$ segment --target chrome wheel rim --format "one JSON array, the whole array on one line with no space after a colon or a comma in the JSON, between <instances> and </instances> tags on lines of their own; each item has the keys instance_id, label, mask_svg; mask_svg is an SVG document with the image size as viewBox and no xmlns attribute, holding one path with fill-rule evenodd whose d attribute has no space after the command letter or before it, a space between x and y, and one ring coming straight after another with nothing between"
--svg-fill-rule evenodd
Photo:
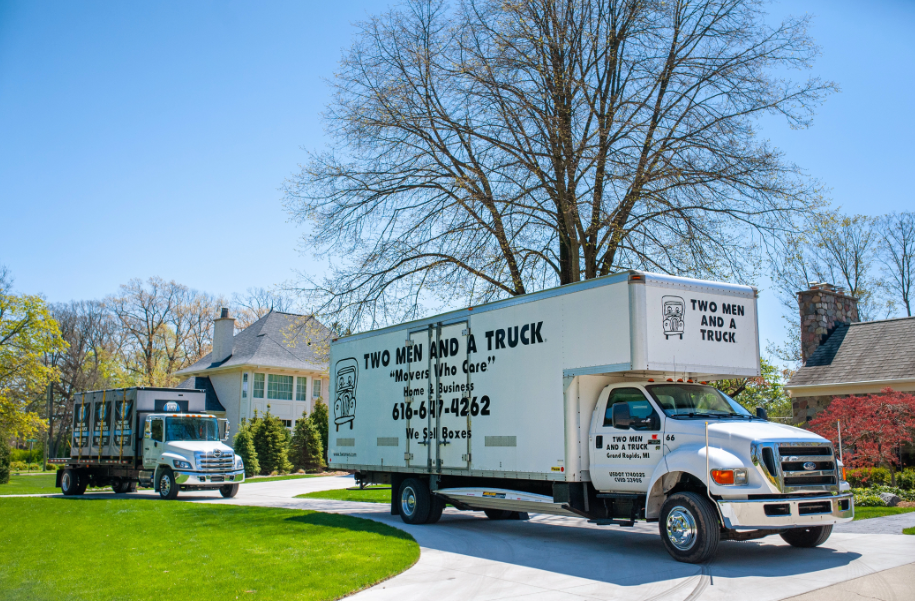
<instances>
[{"instance_id":1,"label":"chrome wheel rim","mask_svg":"<svg viewBox=\"0 0 915 601\"><path fill-rule=\"evenodd\" d=\"M403 492L401 502L401 512L408 517L413 515L415 511L416 499L415 491L410 487L406 487Z\"/></svg>"},{"instance_id":2,"label":"chrome wheel rim","mask_svg":"<svg viewBox=\"0 0 915 601\"><path fill-rule=\"evenodd\" d=\"M69 472L65 472L62 476L61 482L63 491L67 491L71 490L72 486L72 476Z\"/></svg>"},{"instance_id":3,"label":"chrome wheel rim","mask_svg":"<svg viewBox=\"0 0 915 601\"><path fill-rule=\"evenodd\" d=\"M163 475L160 480L160 493L162 496L166 496L170 493L171 483L170 479L167 475Z\"/></svg>"},{"instance_id":4,"label":"chrome wheel rim","mask_svg":"<svg viewBox=\"0 0 915 601\"><path fill-rule=\"evenodd\" d=\"M671 544L677 549L683 551L689 550L696 543L697 533L697 527L695 519L690 511L686 508L682 506L676 506L669 513L666 522L666 529L668 538Z\"/></svg>"}]
</instances>

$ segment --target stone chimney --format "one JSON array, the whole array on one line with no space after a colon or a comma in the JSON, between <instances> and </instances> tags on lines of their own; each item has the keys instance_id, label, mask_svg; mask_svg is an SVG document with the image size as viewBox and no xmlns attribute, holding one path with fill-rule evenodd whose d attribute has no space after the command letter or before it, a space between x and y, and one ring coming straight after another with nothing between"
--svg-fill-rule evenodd
<instances>
[{"instance_id":1,"label":"stone chimney","mask_svg":"<svg viewBox=\"0 0 915 601\"><path fill-rule=\"evenodd\" d=\"M213 363L219 363L227 359L233 353L234 339L234 318L229 317L228 308L221 308L219 317L214 322L213 345L211 358Z\"/></svg>"},{"instance_id":2,"label":"stone chimney","mask_svg":"<svg viewBox=\"0 0 915 601\"><path fill-rule=\"evenodd\" d=\"M837 288L831 284L811 282L808 290L797 293L801 320L801 341L802 361L804 365L819 346L838 325L851 323L859 321L857 305L857 299L845 293L843 289Z\"/></svg>"}]
</instances>

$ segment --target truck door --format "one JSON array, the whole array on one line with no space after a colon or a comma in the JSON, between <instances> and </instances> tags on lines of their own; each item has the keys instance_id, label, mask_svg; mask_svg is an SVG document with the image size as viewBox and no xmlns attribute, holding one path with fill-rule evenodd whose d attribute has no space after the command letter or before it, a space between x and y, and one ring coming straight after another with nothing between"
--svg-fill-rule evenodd
<instances>
[{"instance_id":1,"label":"truck door","mask_svg":"<svg viewBox=\"0 0 915 601\"><path fill-rule=\"evenodd\" d=\"M600 491L625 492L647 492L650 478L655 467L662 458L662 437L663 427L661 414L640 388L625 385L611 389L606 399L598 403L592 420L590 473L593 484ZM630 422L628 426L623 424L613 425L613 406L624 402L629 408Z\"/></svg>"},{"instance_id":2,"label":"truck door","mask_svg":"<svg viewBox=\"0 0 915 601\"><path fill-rule=\"evenodd\" d=\"M403 417L406 421L407 436L405 450L405 465L412 467L420 467L432 471L435 449L434 440L432 436L434 424L433 392L434 380L430 355L430 349L435 333L432 327L410 332L408 343L408 368L409 376L404 392Z\"/></svg>"},{"instance_id":3,"label":"truck door","mask_svg":"<svg viewBox=\"0 0 915 601\"><path fill-rule=\"evenodd\" d=\"M150 469L155 468L158 464L164 442L164 420L161 418L148 418L146 424L143 449L143 467Z\"/></svg>"},{"instance_id":4,"label":"truck door","mask_svg":"<svg viewBox=\"0 0 915 601\"><path fill-rule=\"evenodd\" d=\"M437 324L432 331L430 349L432 390L436 409L433 424L436 448L432 466L441 469L469 469L471 460L471 438L473 417L479 413L479 402L472 390L470 369L465 374L465 367L468 357L469 322L463 321L444 324Z\"/></svg>"}]
</instances>

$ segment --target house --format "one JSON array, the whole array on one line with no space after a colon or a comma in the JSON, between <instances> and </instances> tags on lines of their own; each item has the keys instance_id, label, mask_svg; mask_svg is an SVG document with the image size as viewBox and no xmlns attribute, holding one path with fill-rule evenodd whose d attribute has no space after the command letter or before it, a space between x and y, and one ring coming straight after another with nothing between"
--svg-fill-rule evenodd
<instances>
[{"instance_id":1,"label":"house","mask_svg":"<svg viewBox=\"0 0 915 601\"><path fill-rule=\"evenodd\" d=\"M794 424L807 422L837 396L876 394L888 387L900 391L915 391L915 317L865 322L858 322L857 299L828 284L812 284L808 290L798 293L801 321L802 366L790 379L786 388L792 399Z\"/></svg>"},{"instance_id":2,"label":"house","mask_svg":"<svg viewBox=\"0 0 915 601\"><path fill-rule=\"evenodd\" d=\"M235 335L235 321L223 307L220 317L214 321L213 351L192 365L176 373L187 377L179 387L203 389L207 394L207 408L214 407L214 413L227 418L234 427L244 418L252 419L255 411L262 416L268 409L290 429L303 412L312 412L316 398L326 398L328 391L328 367L326 352L330 332L313 317L273 311Z\"/></svg>"}]
</instances>

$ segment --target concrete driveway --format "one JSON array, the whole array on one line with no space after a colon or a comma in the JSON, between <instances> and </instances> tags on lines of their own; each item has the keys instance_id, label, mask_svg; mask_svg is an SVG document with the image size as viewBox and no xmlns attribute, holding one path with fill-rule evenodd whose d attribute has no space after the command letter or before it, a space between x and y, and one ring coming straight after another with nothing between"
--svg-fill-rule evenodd
<instances>
[{"instance_id":1,"label":"concrete driveway","mask_svg":"<svg viewBox=\"0 0 915 601\"><path fill-rule=\"evenodd\" d=\"M718 600L765 601L786 599L806 593L805 600L822 599L838 601L837 593L857 587L876 599L915 599L915 569L897 573L895 589L880 572L915 562L915 536L852 532L834 533L824 546L816 549L794 549L777 536L752 542L721 542L716 559L704 566L682 564L671 559L662 546L656 524L638 524L634 528L598 527L577 519L534 515L530 521L491 521L479 514L447 509L438 525L408 526L397 517L391 516L387 505L292 498L306 492L353 486L352 477L324 477L280 482L244 484L234 500L199 492L181 494L183 501L223 503L307 509L344 514L381 521L409 532L421 546L421 557L417 564L402 574L350 598L355 600L490 601L522 598L528 601L569 599L671 601Z\"/></svg>"}]
</instances>

